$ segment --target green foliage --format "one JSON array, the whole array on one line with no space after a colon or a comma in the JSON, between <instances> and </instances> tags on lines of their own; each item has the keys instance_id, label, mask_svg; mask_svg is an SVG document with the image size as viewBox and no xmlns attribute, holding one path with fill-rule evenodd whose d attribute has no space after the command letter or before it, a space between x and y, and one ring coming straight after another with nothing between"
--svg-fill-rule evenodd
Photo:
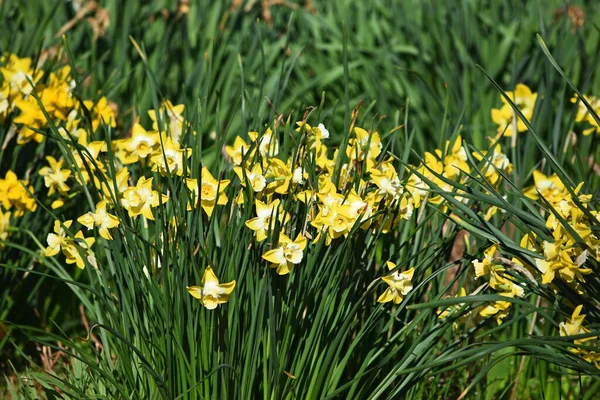
<instances>
[{"instance_id":1,"label":"green foliage","mask_svg":"<svg viewBox=\"0 0 600 400\"><path fill-rule=\"evenodd\" d=\"M512 316L501 325L477 317L477 307L506 298L477 289L471 265L491 243L499 243L504 257L519 257L533 264L537 255L519 246L522 235L533 231L542 239L552 238L542 211L552 213L552 206L522 195L534 169L556 173L569 189L584 181L582 192L597 195L598 135L581 136L574 122L576 111L570 100L574 92L600 95L600 33L590 22L600 14L596 3L582 4L588 22L577 30L566 15L554 17L564 2L465 1L455 5L431 1L318 2L315 12L272 5L273 23L267 23L259 3L247 9L216 1L191 2L189 15L177 15L177 1L103 1L110 18L109 28L97 39L90 24L81 18L62 38L55 36L77 13L73 2L40 1L38 8L16 0L0 1L0 50L41 58L53 48L73 66L80 100L105 95L119 106L119 130L104 129L101 140L123 137L135 121L150 125L147 109L157 109L163 98L186 104L186 117L197 135L185 134L192 178L200 179L201 165L207 165L215 177L232 180L228 204L207 217L201 208L186 209L191 198L182 180L139 168L134 176L153 176L160 192L169 194L169 202L155 209L155 222L131 218L118 202L114 211L121 223L111 242L96 237L97 268L88 263L83 271L42 254L54 220L76 219L100 199L94 186L79 186L84 193L59 210L49 210L43 180L37 173L45 155L72 157L66 141L52 125L42 146L4 145L0 157L1 176L9 169L28 175L41 208L17 220L0 255L0 367L7 378L6 390L14 398L272 398L458 398L509 398L520 392L524 398L591 398L599 384L597 367L572 354L573 342L559 336L558 325L568 318L574 305L584 304L592 332L597 334L600 318L596 301L563 284L558 292L518 271L512 277L528 289L525 299L512 299ZM331 130L331 143L346 148L353 109L362 102L355 125L381 133L384 150L411 174L423 155L459 135L465 139L471 172L466 182L447 182L462 193L450 192L422 174L433 194L441 194L448 208L428 204L386 235L376 225L366 231L354 227L346 238L326 247L323 240L310 244L303 262L289 276L276 276L260 258L281 227L270 233L268 242L258 243L243 222L254 216L252 207L238 208L233 202L241 184L220 151L233 137L280 123L281 154L296 154L295 121L322 122ZM534 117L527 132L502 145L515 168L500 191L484 179L486 165L471 155L489 147L486 137L496 134L489 110L500 105L502 94L520 114L505 92L521 81L539 92ZM200 283L206 266L213 265L221 282L238 282L229 303L208 311L185 288ZM401 270L415 267L414 288L399 306L376 303L386 284L379 280L389 259ZM291 227L301 233L307 208L290 201L284 205L293 215ZM53 369L43 368L38 349L42 345L63 356ZM452 258L461 231L468 231L477 245ZM584 286L590 295L600 293L596 268ZM306 162L311 187L318 187L317 167ZM453 305L459 310L449 318L438 319L438 311ZM483 210L492 205L502 210L490 220L483 219ZM458 287L469 287L470 297L454 299ZM2 143L10 133L9 120L0 129ZM577 144L572 146L571 130L577 130ZM50 56L49 65L62 64Z\"/></svg>"}]
</instances>

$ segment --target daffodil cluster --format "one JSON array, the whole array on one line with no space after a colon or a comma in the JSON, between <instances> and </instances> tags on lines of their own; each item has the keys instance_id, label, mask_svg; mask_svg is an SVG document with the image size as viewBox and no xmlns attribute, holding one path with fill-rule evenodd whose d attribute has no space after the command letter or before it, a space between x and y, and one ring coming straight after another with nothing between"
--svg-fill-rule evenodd
<instances>
[{"instance_id":1,"label":"daffodil cluster","mask_svg":"<svg viewBox=\"0 0 600 400\"><path fill-rule=\"evenodd\" d=\"M546 203L546 228L551 232L552 240L545 240L538 244L534 233L527 236L527 243L522 243L530 250L540 252L541 257L535 260L537 269L542 274L542 284L549 284L558 278L582 293L581 283L585 282L585 276L593 271L586 266L588 257L600 262L600 242L596 232L592 231L592 219L599 219L599 212L587 208L592 196L581 192L583 182L569 191L564 183L555 175L547 176L537 170L533 172L534 185L525 189L524 194L528 197L535 200L540 199Z\"/></svg>"},{"instance_id":2,"label":"daffodil cluster","mask_svg":"<svg viewBox=\"0 0 600 400\"><path fill-rule=\"evenodd\" d=\"M327 246L335 246L355 233L362 235L393 234L410 220L416 221L428 203L441 212L448 212L448 196L480 211L488 222L500 208L492 206L482 209L470 199L465 188L477 176L488 190L502 192L503 177L511 174L513 166L496 137L487 149L470 148L457 134L413 165L402 163L384 149L380 133L353 125L338 147L330 145L330 130L321 122L311 126L306 119L292 124L278 120L258 131L244 132L222 149L226 162L216 176L203 164L192 170L190 139L196 133L185 117L185 106L165 101L147 113L150 123L146 125L136 118L129 130L117 125L117 108L104 97L80 102L74 95L75 84L69 66L47 73L32 65L32 60L5 53L0 60L0 120L11 118L17 129L17 143L42 142L51 122L57 127L63 156L47 155L38 173L56 210L92 187L98 198L87 198L90 208L72 218L89 231L96 231L101 240L112 240L123 232L122 224L142 220L142 226L155 219L156 209L170 201L171 193L165 191L167 181L174 181L186 193L187 211L197 209L210 220L218 207L227 207L227 212L215 214L223 222L246 215L244 224L253 238L249 248L258 247L264 267L272 268L277 275L288 275L301 266L317 241ZM556 278L583 293L581 285L591 270L585 265L588 257L599 261L600 242L590 223L599 216L596 211L586 208L591 196L581 194L582 185L568 189L557 175L547 176L536 170L533 175L534 184L524 190L525 196L545 203L547 228L554 240L541 240L532 232L524 236L520 246L539 255L533 266L516 257L511 261L542 277L541 284L552 284ZM498 262L498 244L493 244L473 263L476 278L486 280L486 285L508 300L489 303L478 312L484 318L493 317L499 324L510 313L511 298L525 296L525 286L518 284L504 262ZM46 257L63 253L67 262L83 268L87 262L94 264L94 237L84 237L82 231L69 235L73 221L57 222L47 239ZM0 182L0 239L6 239L10 218L36 209L31 186L9 171ZM387 286L378 302L400 304L413 289L414 268L399 268L391 261L386 263L389 273L376 269ZM228 301L236 282L220 284L213 264L205 269L202 285L187 288L209 310ZM504 97L502 107L491 112L500 134L510 136L527 129ZM521 83L506 94L528 120L533 116L537 94ZM580 103L576 121L598 127L588 111ZM174 216L166 232L156 233L172 240L178 222ZM446 318L456 307L440 311L440 318ZM291 148L282 141L288 138L295 143ZM585 97L596 108L597 98ZM459 297L467 296L465 288L460 288Z\"/></svg>"},{"instance_id":3,"label":"daffodil cluster","mask_svg":"<svg viewBox=\"0 0 600 400\"><path fill-rule=\"evenodd\" d=\"M73 94L73 90L76 85L71 73L71 66L65 66L54 72L45 73L39 66L34 66L31 58L19 58L16 54L6 53L0 59L0 69L3 79L0 89L0 119L4 120L14 113L14 122L19 128L17 138L17 144L25 144L33 140L38 143L42 142L44 135L39 131L48 128L50 122L62 128L63 132L67 131L77 139L82 131L81 120L85 109L90 112L92 119L91 124L94 131L103 123L116 127L115 113L104 96L96 101L88 100L81 103L76 100Z\"/></svg>"}]
</instances>

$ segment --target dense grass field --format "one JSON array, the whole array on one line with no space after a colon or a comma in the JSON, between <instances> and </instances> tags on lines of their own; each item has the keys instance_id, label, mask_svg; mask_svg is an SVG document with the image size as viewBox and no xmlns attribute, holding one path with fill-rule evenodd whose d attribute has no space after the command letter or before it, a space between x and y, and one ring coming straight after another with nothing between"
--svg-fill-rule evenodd
<instances>
[{"instance_id":1,"label":"dense grass field","mask_svg":"<svg viewBox=\"0 0 600 400\"><path fill-rule=\"evenodd\" d=\"M0 393L4 399L596 399L600 390L600 4L594 1L526 1L348 0L108 1L0 0Z\"/></svg>"}]
</instances>

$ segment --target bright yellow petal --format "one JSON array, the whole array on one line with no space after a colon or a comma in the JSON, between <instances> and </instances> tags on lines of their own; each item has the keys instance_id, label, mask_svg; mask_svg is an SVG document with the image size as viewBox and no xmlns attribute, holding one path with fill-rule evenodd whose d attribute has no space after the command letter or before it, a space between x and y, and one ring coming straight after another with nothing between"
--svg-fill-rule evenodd
<instances>
[{"instance_id":1,"label":"bright yellow petal","mask_svg":"<svg viewBox=\"0 0 600 400\"><path fill-rule=\"evenodd\" d=\"M202 297L202 288L199 286L189 286L191 287L186 287L190 295L197 299L201 299Z\"/></svg>"},{"instance_id":2,"label":"bright yellow petal","mask_svg":"<svg viewBox=\"0 0 600 400\"><path fill-rule=\"evenodd\" d=\"M204 286L208 282L219 284L218 278L216 276L212 267L208 266L205 270L204 275L203 273L202 283Z\"/></svg>"}]
</instances>

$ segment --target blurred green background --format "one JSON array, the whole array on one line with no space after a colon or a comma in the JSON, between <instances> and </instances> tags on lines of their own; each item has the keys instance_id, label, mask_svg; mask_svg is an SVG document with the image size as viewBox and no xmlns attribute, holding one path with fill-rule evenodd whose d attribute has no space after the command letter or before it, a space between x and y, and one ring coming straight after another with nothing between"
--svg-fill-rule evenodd
<instances>
[{"instance_id":1,"label":"blurred green background","mask_svg":"<svg viewBox=\"0 0 600 400\"><path fill-rule=\"evenodd\" d=\"M600 48L599 33L592 21L598 21L598 2L532 1L443 1L435 0L383 1L292 1L272 6L273 1L105 1L100 3L77 1L39 1L34 8L29 1L4 0L1 7L0 48L14 50L22 56L38 54L60 44L57 33L64 32L81 74L88 76L86 90L92 95L101 89L119 106L125 127L137 115L147 122L144 110L151 108L155 92L149 80L156 80L162 96L176 102L198 103L208 116L207 133L217 129L216 110L218 104L220 125L232 136L239 134L243 124L239 112L243 87L248 129L260 129L268 121L256 119L270 112L269 98L278 112L302 114L306 107L319 105L324 94L325 117L339 138L343 125L344 111L331 115L347 95L353 105L363 100L359 123L388 130L402 123L408 107L410 126L417 130L417 150L430 150L448 127L461 123L465 135L472 135L476 145L496 130L490 118L490 109L500 104L499 96L478 65L508 91L519 81L560 103L573 95L547 61L534 35L539 33L569 77L584 92L599 93L600 76L594 73ZM148 77L130 37L146 52L153 77ZM540 131L551 129L555 118L540 114ZM344 58L347 58L349 85L344 84Z\"/></svg>"}]
</instances>

